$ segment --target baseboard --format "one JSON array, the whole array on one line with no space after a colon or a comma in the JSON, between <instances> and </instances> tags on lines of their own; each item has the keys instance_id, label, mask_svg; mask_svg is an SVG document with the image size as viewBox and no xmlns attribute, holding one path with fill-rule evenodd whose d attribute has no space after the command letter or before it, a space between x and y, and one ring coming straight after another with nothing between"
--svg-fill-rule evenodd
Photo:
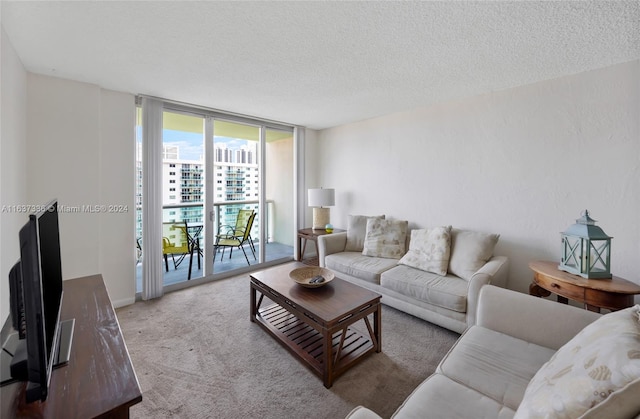
<instances>
[{"instance_id":1,"label":"baseboard","mask_svg":"<svg viewBox=\"0 0 640 419\"><path fill-rule=\"evenodd\" d=\"M114 308L118 308L130 305L135 303L135 297L129 297L131 298L127 298L118 300L114 300L112 303Z\"/></svg>"}]
</instances>

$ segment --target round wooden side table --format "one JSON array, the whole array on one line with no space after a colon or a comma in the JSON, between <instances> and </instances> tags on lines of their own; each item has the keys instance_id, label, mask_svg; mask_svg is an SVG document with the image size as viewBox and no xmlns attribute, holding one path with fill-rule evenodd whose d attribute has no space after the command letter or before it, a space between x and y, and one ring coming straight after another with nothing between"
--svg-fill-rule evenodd
<instances>
[{"instance_id":1,"label":"round wooden side table","mask_svg":"<svg viewBox=\"0 0 640 419\"><path fill-rule=\"evenodd\" d=\"M591 311L598 312L603 308L614 311L629 307L634 304L634 294L640 294L640 285L615 276L609 279L588 279L563 271L558 268L559 263L550 261L533 261L528 264L534 273L533 281L528 289L531 296L546 297L553 293L557 295L558 302L567 304L569 299L583 303L585 308Z\"/></svg>"}]
</instances>

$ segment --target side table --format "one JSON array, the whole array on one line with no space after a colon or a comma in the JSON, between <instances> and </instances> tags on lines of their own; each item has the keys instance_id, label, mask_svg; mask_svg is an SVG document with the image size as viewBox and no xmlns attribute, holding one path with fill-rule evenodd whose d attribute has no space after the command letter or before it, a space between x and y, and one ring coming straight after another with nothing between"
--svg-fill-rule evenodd
<instances>
[{"instance_id":1,"label":"side table","mask_svg":"<svg viewBox=\"0 0 640 419\"><path fill-rule=\"evenodd\" d=\"M319 261L317 257L303 262L303 258L306 248L307 241L310 240L314 242L316 246L316 253L317 251L317 238L322 235L331 234L342 232L344 232L347 230L339 229L334 229L332 233L328 233L323 229L318 229L306 228L298 230L297 238L298 236L298 251L297 260L306 264L311 265L319 265ZM304 239L304 243L302 242Z\"/></svg>"},{"instance_id":2,"label":"side table","mask_svg":"<svg viewBox=\"0 0 640 419\"><path fill-rule=\"evenodd\" d=\"M533 281L528 289L531 296L546 297L553 293L557 295L557 301L567 305L569 299L583 303L585 308L598 313L602 307L613 311L629 307L634 304L634 294L640 294L640 285L615 276L610 279L587 279L558 269L558 262L546 261L534 261L529 264L534 273Z\"/></svg>"}]
</instances>

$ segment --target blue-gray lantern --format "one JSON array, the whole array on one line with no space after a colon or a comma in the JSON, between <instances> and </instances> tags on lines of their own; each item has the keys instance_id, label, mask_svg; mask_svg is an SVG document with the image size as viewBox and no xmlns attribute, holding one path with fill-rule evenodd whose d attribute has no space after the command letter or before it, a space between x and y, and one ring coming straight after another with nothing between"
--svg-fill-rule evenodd
<instances>
[{"instance_id":1,"label":"blue-gray lantern","mask_svg":"<svg viewBox=\"0 0 640 419\"><path fill-rule=\"evenodd\" d=\"M611 237L606 234L601 228L595 225L595 220L589 217L589 212L585 210L581 218L577 219L575 224L571 226L561 234L562 238L562 257L559 269L587 278L612 278L610 270L610 253Z\"/></svg>"}]
</instances>

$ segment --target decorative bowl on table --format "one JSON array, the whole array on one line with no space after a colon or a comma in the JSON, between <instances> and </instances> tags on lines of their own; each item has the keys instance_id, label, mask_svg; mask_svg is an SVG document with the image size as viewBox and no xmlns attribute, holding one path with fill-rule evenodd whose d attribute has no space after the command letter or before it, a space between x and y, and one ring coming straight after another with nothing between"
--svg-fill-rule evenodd
<instances>
[{"instance_id":1,"label":"decorative bowl on table","mask_svg":"<svg viewBox=\"0 0 640 419\"><path fill-rule=\"evenodd\" d=\"M289 275L291 279L301 286L309 288L316 288L324 285L334 279L335 275L333 272L328 269L320 267L313 267L303 267L292 270Z\"/></svg>"}]
</instances>

